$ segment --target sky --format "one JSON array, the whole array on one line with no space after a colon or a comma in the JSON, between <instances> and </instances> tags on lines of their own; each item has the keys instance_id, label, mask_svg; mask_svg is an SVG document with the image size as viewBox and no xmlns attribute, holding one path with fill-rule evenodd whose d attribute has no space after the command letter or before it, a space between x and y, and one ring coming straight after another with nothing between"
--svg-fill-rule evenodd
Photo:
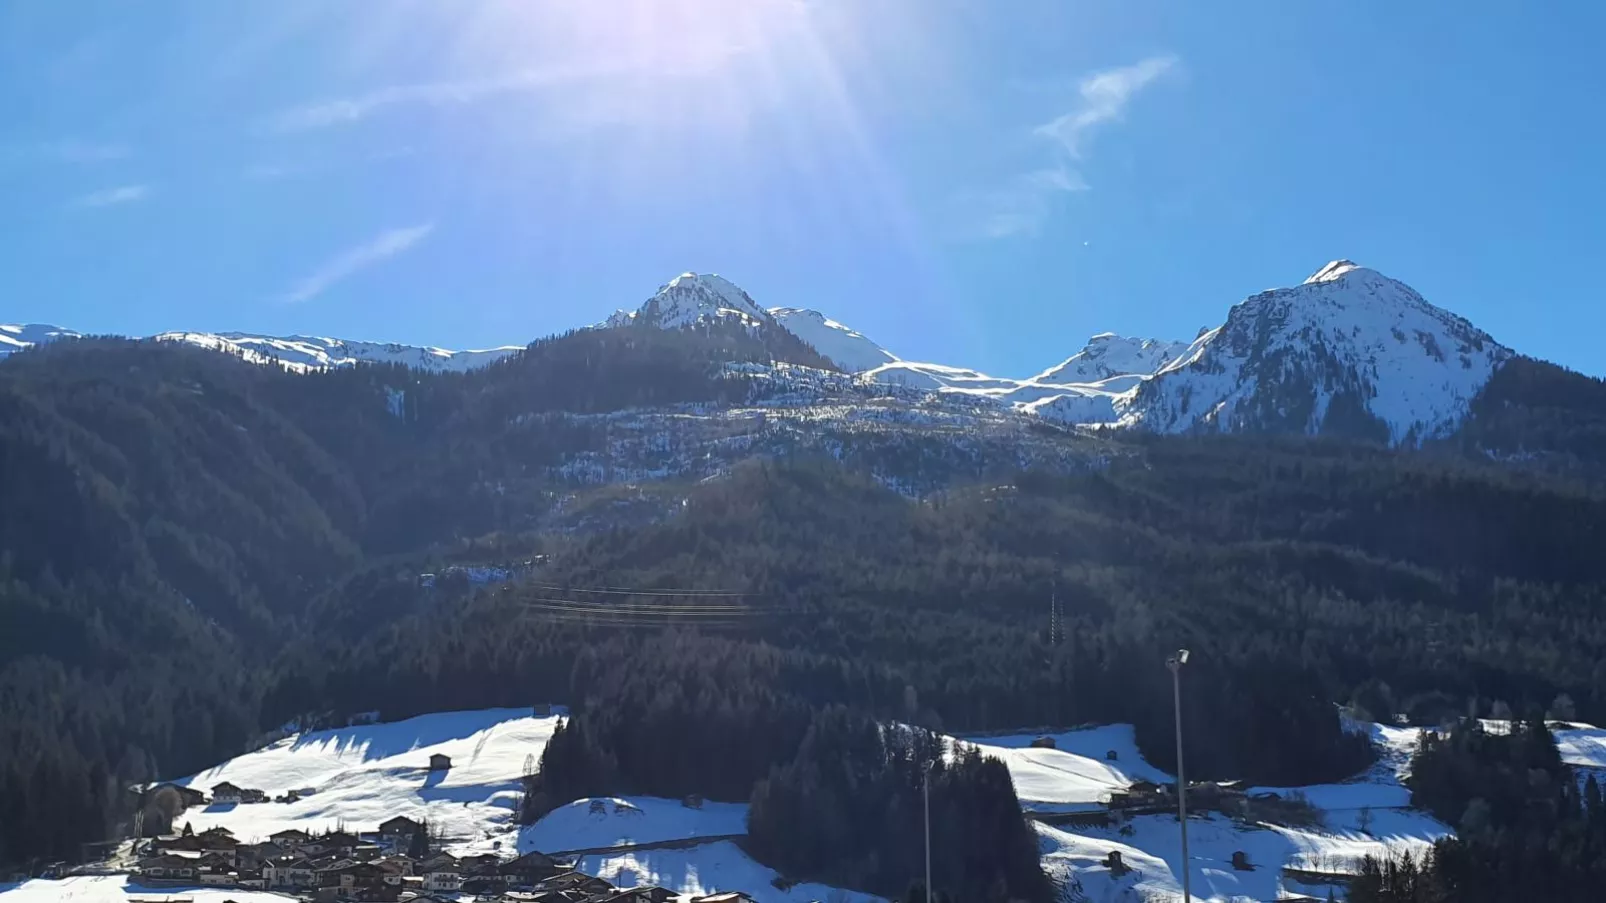
<instances>
[{"instance_id":1,"label":"sky","mask_svg":"<svg viewBox=\"0 0 1606 903\"><path fill-rule=\"evenodd\" d=\"M1344 256L1398 278L1522 352L1602 376L1606 304L1596 265L1606 241L1604 5L1290 0L1203 3L1192 0L242 0L9 0L0 9L0 322L49 322L85 332L143 335L169 330L299 333L466 348L519 344L635 307L679 272L721 273L765 305L815 307L902 356L1024 377L1071 356L1096 332L1188 340L1250 293L1299 282L1329 260Z\"/></svg>"}]
</instances>

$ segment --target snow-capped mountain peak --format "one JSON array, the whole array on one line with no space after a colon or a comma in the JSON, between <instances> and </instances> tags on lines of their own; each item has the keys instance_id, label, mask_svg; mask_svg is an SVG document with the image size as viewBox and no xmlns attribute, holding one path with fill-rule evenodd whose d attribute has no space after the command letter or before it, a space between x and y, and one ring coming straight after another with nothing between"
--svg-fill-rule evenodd
<instances>
[{"instance_id":1,"label":"snow-capped mountain peak","mask_svg":"<svg viewBox=\"0 0 1606 903\"><path fill-rule=\"evenodd\" d=\"M62 338L81 338L79 333L55 325L31 323L29 324L0 324L0 357L40 344L47 343Z\"/></svg>"},{"instance_id":2,"label":"snow-capped mountain peak","mask_svg":"<svg viewBox=\"0 0 1606 903\"><path fill-rule=\"evenodd\" d=\"M767 311L780 325L847 372L864 372L900 359L857 331L812 309L775 307Z\"/></svg>"},{"instance_id":3,"label":"snow-capped mountain peak","mask_svg":"<svg viewBox=\"0 0 1606 903\"><path fill-rule=\"evenodd\" d=\"M847 372L865 372L900 359L860 333L816 310L791 307L761 308L746 291L721 276L688 272L670 281L635 311L619 310L605 321L602 327L618 327L637 324L673 329L701 326L717 322L734 322L752 329L776 327L809 346L837 367Z\"/></svg>"},{"instance_id":4,"label":"snow-capped mountain peak","mask_svg":"<svg viewBox=\"0 0 1606 903\"><path fill-rule=\"evenodd\" d=\"M1298 286L1262 292L1233 306L1224 325L1200 336L1184 353L1121 402L1122 423L1165 432L1187 431L1337 433L1364 436L1392 443L1410 443L1445 435L1458 425L1474 399L1512 352L1462 318L1433 305L1407 285L1347 260L1336 260Z\"/></svg>"},{"instance_id":5,"label":"snow-capped mountain peak","mask_svg":"<svg viewBox=\"0 0 1606 903\"><path fill-rule=\"evenodd\" d=\"M295 372L344 367L366 362L400 364L431 371L464 371L484 366L521 350L523 346L508 346L479 350L455 351L435 347L360 341L298 335L279 337L237 332L213 333L175 331L149 336L149 340L181 343L234 354L244 360L258 364L274 364ZM83 338L82 334L62 327L40 324L0 324L0 359L27 348L60 340Z\"/></svg>"},{"instance_id":6,"label":"snow-capped mountain peak","mask_svg":"<svg viewBox=\"0 0 1606 903\"><path fill-rule=\"evenodd\" d=\"M1123 337L1108 331L1091 337L1083 349L1060 364L1034 377L1031 382L1050 384L1081 384L1098 382L1119 376L1141 376L1155 373L1180 355L1189 347L1187 343Z\"/></svg>"},{"instance_id":7,"label":"snow-capped mountain peak","mask_svg":"<svg viewBox=\"0 0 1606 903\"><path fill-rule=\"evenodd\" d=\"M757 326L769 320L769 315L742 289L720 275L688 273L678 276L663 286L635 312L618 311L606 321L605 326L620 326L632 323L644 323L666 329L676 329L717 321L735 320L749 326Z\"/></svg>"},{"instance_id":8,"label":"snow-capped mountain peak","mask_svg":"<svg viewBox=\"0 0 1606 903\"><path fill-rule=\"evenodd\" d=\"M1338 259L1328 263L1305 280L1303 284L1309 284L1333 281L1355 270L1363 269L1349 259Z\"/></svg>"}]
</instances>

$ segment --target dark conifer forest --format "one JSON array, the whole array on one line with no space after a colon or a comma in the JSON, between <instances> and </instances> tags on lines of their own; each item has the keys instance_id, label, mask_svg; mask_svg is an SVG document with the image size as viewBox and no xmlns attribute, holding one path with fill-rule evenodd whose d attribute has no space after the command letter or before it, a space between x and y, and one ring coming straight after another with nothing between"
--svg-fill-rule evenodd
<instances>
[{"instance_id":1,"label":"dark conifer forest","mask_svg":"<svg viewBox=\"0 0 1606 903\"><path fill-rule=\"evenodd\" d=\"M783 358L817 366L811 351L735 333L623 329L563 335L479 372L434 375L381 366L297 375L185 346L105 340L59 343L0 362L0 813L0 864L77 857L80 843L128 829L132 783L190 775L288 723L331 723L371 709L388 718L446 709L561 702L575 710L525 804L532 813L592 793L697 794L752 802L752 850L787 873L897 894L910 874L909 822L932 740L925 734L1131 721L1148 760L1172 767L1170 650L1193 649L1184 701L1191 775L1282 785L1341 779L1368 765L1366 740L1344 730L1339 705L1433 722L1503 702L1520 711L1568 695L1579 719L1606 723L1606 493L1599 484L1606 391L1599 382L1529 362L1501 371L1460 436L1413 451L1305 438L1092 436L1044 429L1066 464L962 471L931 492L900 493L888 473L933 473L928 436L876 448L876 467L767 446L715 477L621 485L604 470L625 416L666 405L740 405L761 387L726 362ZM937 888L971 897L1047 898L1007 777L986 761L959 758L936 770L933 803L995 833L983 863L947 857ZM486 585L451 576L456 565L518 563L515 578ZM1449 778L1422 798L1464 822L1465 790ZM721 592L736 611L701 617L676 593ZM672 594L626 596L631 616L608 613L605 587ZM978 849L975 837L943 835L942 850ZM909 725L907 735L876 734L876 723ZM883 851L874 863L853 858L872 841ZM1062 630L1049 632L1050 598L1062 611Z\"/></svg>"},{"instance_id":2,"label":"dark conifer forest","mask_svg":"<svg viewBox=\"0 0 1606 903\"><path fill-rule=\"evenodd\" d=\"M1581 775L1564 765L1543 719L1535 712L1506 729L1489 730L1476 720L1465 720L1447 734L1424 732L1412 761L1412 802L1455 828L1457 836L1440 841L1418 861L1408 857L1382 862L1368 859L1349 890L1354 903L1486 903L1522 899L1580 903L1599 899L1606 874L1606 808L1597 774Z\"/></svg>"}]
</instances>

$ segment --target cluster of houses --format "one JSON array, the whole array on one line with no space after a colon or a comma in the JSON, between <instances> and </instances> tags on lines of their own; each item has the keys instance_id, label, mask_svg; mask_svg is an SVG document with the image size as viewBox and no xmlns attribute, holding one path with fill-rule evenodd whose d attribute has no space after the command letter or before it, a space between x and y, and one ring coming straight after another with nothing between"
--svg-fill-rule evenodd
<instances>
[{"instance_id":1,"label":"cluster of houses","mask_svg":"<svg viewBox=\"0 0 1606 903\"><path fill-rule=\"evenodd\" d=\"M377 831L358 833L337 830L317 835L294 829L277 832L261 842L241 843L227 828L215 827L196 833L187 826L182 833L154 838L145 844L137 869L138 881L145 886L212 886L275 890L320 903L355 901L362 903L430 902L472 895L505 903L664 903L678 894L660 887L616 888L603 879L579 873L538 851L507 859L493 853L463 856L428 849L426 825L399 815L380 824ZM692 903L753 903L747 895L733 892L693 898Z\"/></svg>"}]
</instances>

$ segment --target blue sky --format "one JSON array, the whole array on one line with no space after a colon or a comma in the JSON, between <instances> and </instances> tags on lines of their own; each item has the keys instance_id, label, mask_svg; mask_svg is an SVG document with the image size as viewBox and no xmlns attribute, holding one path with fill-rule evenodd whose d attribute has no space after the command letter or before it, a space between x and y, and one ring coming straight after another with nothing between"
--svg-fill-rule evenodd
<instances>
[{"instance_id":1,"label":"blue sky","mask_svg":"<svg viewBox=\"0 0 1606 903\"><path fill-rule=\"evenodd\" d=\"M907 357L1025 376L1066 358L1096 331L1187 339L1248 293L1299 281L1332 257L1349 257L1401 279L1520 350L1599 375L1606 314L1597 262L1606 239L1606 150L1599 4L1396 3L1013 0L352 0L16 1L0 7L1 319L141 335L171 329L297 332L470 348L523 342L634 307L680 271L721 272L767 305L814 306Z\"/></svg>"}]
</instances>

